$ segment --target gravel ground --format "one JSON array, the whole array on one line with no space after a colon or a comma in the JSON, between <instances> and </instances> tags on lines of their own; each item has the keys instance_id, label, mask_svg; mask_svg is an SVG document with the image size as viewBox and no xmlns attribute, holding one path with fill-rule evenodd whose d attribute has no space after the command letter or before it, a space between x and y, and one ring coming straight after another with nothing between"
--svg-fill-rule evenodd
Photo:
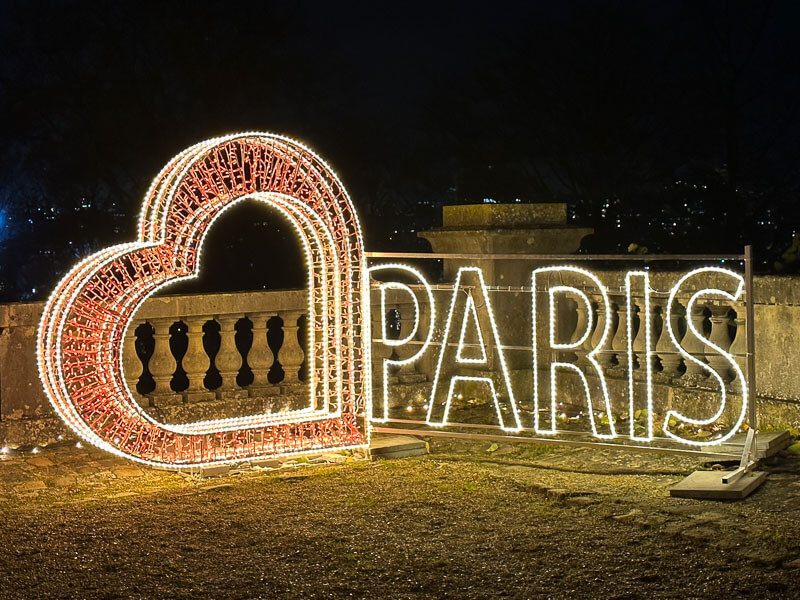
<instances>
[{"instance_id":1,"label":"gravel ground","mask_svg":"<svg viewBox=\"0 0 800 600\"><path fill-rule=\"evenodd\" d=\"M439 443L428 457L370 463L363 461L244 473L223 479L202 481L173 474L119 479L100 487L79 481L68 488L0 496L3 550L0 554L0 598L217 598L221 599L338 598L800 598L800 475L800 466L786 457L762 489L744 502L732 503L670 499L667 488L692 466L675 458L638 460L619 452L636 476L592 452L534 447L521 448Z\"/></svg>"}]
</instances>

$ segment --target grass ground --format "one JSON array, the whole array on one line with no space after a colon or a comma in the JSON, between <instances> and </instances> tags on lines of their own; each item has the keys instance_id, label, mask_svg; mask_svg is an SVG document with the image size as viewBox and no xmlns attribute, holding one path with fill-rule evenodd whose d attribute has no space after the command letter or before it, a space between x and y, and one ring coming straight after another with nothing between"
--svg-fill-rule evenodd
<instances>
[{"instance_id":1,"label":"grass ground","mask_svg":"<svg viewBox=\"0 0 800 600\"><path fill-rule=\"evenodd\" d=\"M800 486L800 470L788 456L761 490L745 502L731 503L670 499L667 490L691 466L674 458L639 460L617 453L610 463L584 451L502 447L490 451L485 445L439 443L428 457L370 463L364 461L245 473L219 480L199 481L173 474L113 478L102 485L90 485L90 474L68 487L5 495L0 498L0 598L217 598L221 599L340 598L420 599L425 598L800 598Z\"/></svg>"}]
</instances>

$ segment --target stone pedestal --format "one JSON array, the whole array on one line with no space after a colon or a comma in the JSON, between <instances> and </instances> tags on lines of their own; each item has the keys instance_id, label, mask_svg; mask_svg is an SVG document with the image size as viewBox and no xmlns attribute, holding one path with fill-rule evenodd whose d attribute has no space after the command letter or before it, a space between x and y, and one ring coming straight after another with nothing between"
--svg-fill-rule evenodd
<instances>
[{"instance_id":1,"label":"stone pedestal","mask_svg":"<svg viewBox=\"0 0 800 600\"><path fill-rule=\"evenodd\" d=\"M371 460L381 459L386 460L422 456L428 454L428 444L423 440L412 436L404 435L392 435L380 434L372 437L370 445L370 456Z\"/></svg>"}]
</instances>

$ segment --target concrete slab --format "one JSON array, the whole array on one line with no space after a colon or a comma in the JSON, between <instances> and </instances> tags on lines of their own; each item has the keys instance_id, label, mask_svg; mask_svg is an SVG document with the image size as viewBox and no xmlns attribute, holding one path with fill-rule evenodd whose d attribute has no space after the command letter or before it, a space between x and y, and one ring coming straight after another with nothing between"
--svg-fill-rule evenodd
<instances>
[{"instance_id":1,"label":"concrete slab","mask_svg":"<svg viewBox=\"0 0 800 600\"><path fill-rule=\"evenodd\" d=\"M761 460L772 457L793 443L793 439L788 430L779 432L759 433L757 439L757 458ZM741 433L734 436L725 444L718 447L720 451L729 452L740 452L745 442L746 437L746 433Z\"/></svg>"},{"instance_id":2,"label":"concrete slab","mask_svg":"<svg viewBox=\"0 0 800 600\"><path fill-rule=\"evenodd\" d=\"M279 459L261 459L259 460L254 460L250 462L251 466L263 468L278 468L282 465L282 461Z\"/></svg>"},{"instance_id":3,"label":"concrete slab","mask_svg":"<svg viewBox=\"0 0 800 600\"><path fill-rule=\"evenodd\" d=\"M199 469L199 476L202 478L217 477L224 476L229 474L231 469L230 465L214 465L216 466L203 467Z\"/></svg>"},{"instance_id":4,"label":"concrete slab","mask_svg":"<svg viewBox=\"0 0 800 600\"><path fill-rule=\"evenodd\" d=\"M766 472L753 471L746 474L735 482L727 484L722 483L722 478L732 471L696 471L675 485L670 490L670 496L683 498L733 500L743 499L752 493L765 481L767 476Z\"/></svg>"},{"instance_id":5,"label":"concrete slab","mask_svg":"<svg viewBox=\"0 0 800 600\"><path fill-rule=\"evenodd\" d=\"M757 440L757 450L758 458L768 458L785 449L793 443L793 438L789 431L780 431L782 432L759 433Z\"/></svg>"},{"instance_id":6,"label":"concrete slab","mask_svg":"<svg viewBox=\"0 0 800 600\"><path fill-rule=\"evenodd\" d=\"M400 435L376 435L371 438L370 455L372 460L380 459L393 459L420 456L424 455L428 453L428 446L425 441L412 436Z\"/></svg>"}]
</instances>

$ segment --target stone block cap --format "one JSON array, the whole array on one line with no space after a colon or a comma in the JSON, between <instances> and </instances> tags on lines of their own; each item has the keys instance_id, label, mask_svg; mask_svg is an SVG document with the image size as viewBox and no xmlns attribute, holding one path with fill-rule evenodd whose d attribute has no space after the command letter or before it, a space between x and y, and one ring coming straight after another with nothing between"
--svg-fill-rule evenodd
<instances>
[{"instance_id":1,"label":"stone block cap","mask_svg":"<svg viewBox=\"0 0 800 600\"><path fill-rule=\"evenodd\" d=\"M563 203L539 203L537 204L482 204L447 206L443 206L443 228L507 229L549 227L567 224L567 205Z\"/></svg>"}]
</instances>

